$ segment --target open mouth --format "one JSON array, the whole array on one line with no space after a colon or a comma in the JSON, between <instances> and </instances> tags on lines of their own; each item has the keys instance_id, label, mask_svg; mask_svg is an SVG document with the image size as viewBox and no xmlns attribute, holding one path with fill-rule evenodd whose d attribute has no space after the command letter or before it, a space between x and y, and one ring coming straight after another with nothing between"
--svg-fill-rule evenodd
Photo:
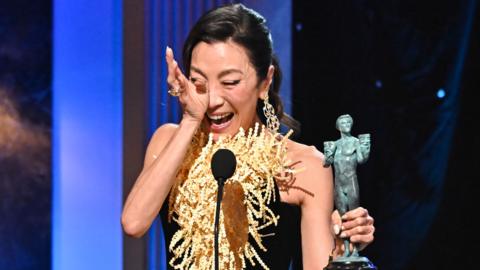
<instances>
[{"instance_id":1,"label":"open mouth","mask_svg":"<svg viewBox=\"0 0 480 270\"><path fill-rule=\"evenodd\" d=\"M234 114L232 113L225 113L223 114L219 114L213 115L207 114L207 117L209 121L211 124L212 128L217 129L219 129L225 127L230 121L233 118Z\"/></svg>"}]
</instances>

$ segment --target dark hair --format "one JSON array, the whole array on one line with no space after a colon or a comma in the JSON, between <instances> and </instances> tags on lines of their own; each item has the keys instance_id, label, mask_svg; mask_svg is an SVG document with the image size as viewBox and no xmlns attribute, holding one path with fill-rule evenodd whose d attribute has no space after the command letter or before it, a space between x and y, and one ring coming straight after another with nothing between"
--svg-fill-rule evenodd
<instances>
[{"instance_id":1,"label":"dark hair","mask_svg":"<svg viewBox=\"0 0 480 270\"><path fill-rule=\"evenodd\" d=\"M277 60L273 53L271 34L269 30L266 26L266 20L259 14L253 10L248 8L241 4L230 4L212 10L203 15L192 28L185 42L183 49L183 61L187 76L190 75L191 58L193 49L199 42L205 42L210 44L216 42L225 42L230 39L237 44L245 48L250 61L255 68L259 83L266 78L270 65L274 66L275 70L271 87L269 90L269 101L274 106L276 114L281 123L295 131L299 131L299 123L283 111L283 105L279 96L279 92L282 76L282 74ZM262 110L263 105L263 101L259 99L257 103L257 113L264 124L266 120Z\"/></svg>"}]
</instances>

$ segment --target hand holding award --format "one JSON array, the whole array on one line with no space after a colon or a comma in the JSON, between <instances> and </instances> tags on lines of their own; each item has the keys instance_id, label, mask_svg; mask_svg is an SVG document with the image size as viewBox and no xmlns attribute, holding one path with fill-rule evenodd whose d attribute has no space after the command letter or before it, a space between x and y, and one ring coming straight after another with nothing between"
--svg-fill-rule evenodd
<instances>
[{"instance_id":1,"label":"hand holding award","mask_svg":"<svg viewBox=\"0 0 480 270\"><path fill-rule=\"evenodd\" d=\"M333 164L334 168L335 190L334 201L335 199L335 207L341 216L349 211L359 207L359 188L356 171L357 164L361 164L367 161L370 151L370 134L361 134L357 138L351 135L350 131L353 124L353 118L348 114L339 116L336 122L336 126L341 134L341 138L335 141L328 141L324 142L324 151L325 157L324 166L329 166ZM332 260L325 269L377 269L366 257L359 256L358 247L354 244L352 250L349 237L342 238L344 245L344 251L342 255Z\"/></svg>"}]
</instances>

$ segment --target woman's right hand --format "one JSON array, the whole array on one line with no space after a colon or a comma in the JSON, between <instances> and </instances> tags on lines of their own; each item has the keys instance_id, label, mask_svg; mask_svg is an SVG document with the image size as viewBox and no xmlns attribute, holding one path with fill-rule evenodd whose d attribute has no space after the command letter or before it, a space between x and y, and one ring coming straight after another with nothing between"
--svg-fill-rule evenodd
<instances>
[{"instance_id":1,"label":"woman's right hand","mask_svg":"<svg viewBox=\"0 0 480 270\"><path fill-rule=\"evenodd\" d=\"M180 93L178 97L183 109L183 119L187 119L197 121L200 123L203 119L208 108L209 100L208 87L206 86L206 82L197 81L194 83L188 79L185 76L180 69L177 62L174 58L173 52L171 48L167 47L166 52L166 60L168 68L168 72L167 83L171 89L179 89Z\"/></svg>"}]
</instances>

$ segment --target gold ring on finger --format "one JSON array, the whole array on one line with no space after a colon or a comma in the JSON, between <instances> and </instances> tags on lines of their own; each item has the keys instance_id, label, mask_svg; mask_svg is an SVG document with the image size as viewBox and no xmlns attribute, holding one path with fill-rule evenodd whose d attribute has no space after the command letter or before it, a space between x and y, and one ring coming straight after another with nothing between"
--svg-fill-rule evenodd
<instances>
[{"instance_id":1,"label":"gold ring on finger","mask_svg":"<svg viewBox=\"0 0 480 270\"><path fill-rule=\"evenodd\" d=\"M169 89L168 92L171 96L177 97L180 96L181 92L182 92L180 87L176 88L173 87Z\"/></svg>"}]
</instances>

